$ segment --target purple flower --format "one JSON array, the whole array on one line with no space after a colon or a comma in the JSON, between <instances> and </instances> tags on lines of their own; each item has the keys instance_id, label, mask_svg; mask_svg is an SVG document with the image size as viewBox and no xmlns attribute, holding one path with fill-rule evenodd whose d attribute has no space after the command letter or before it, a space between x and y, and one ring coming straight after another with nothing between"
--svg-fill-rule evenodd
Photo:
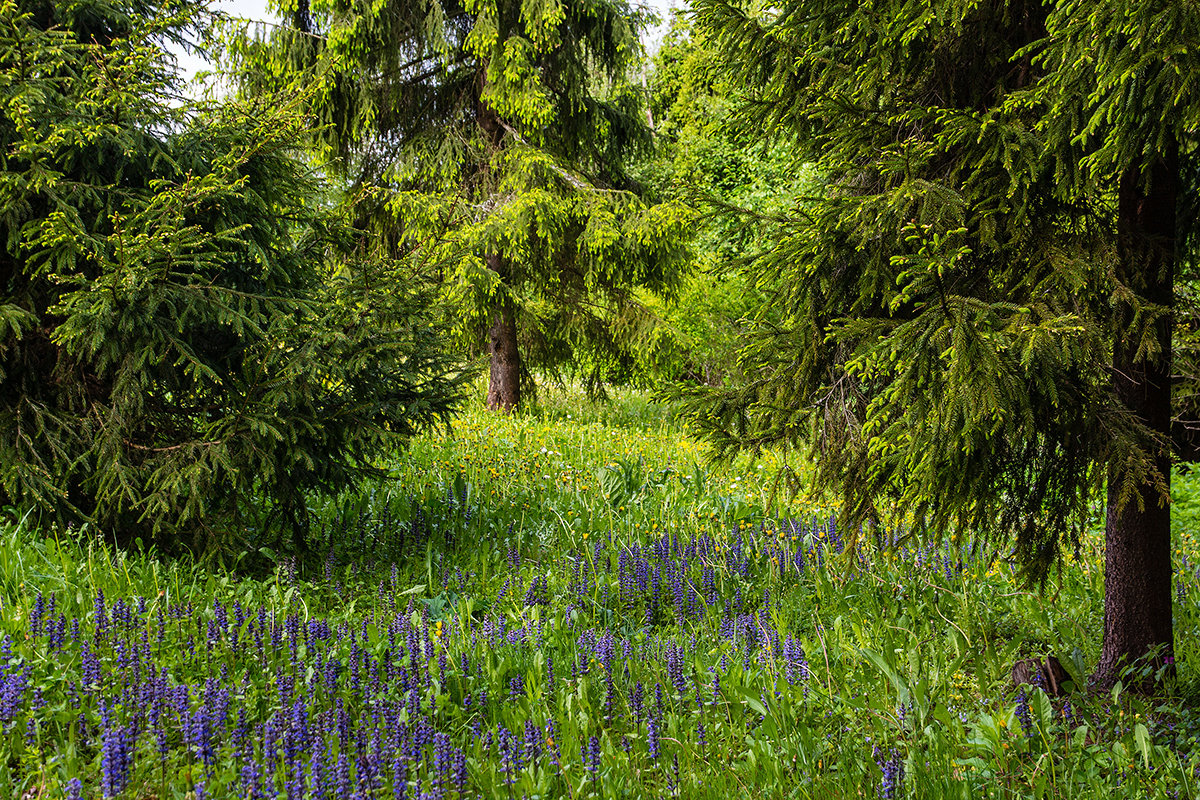
<instances>
[{"instance_id":1,"label":"purple flower","mask_svg":"<svg viewBox=\"0 0 1200 800\"><path fill-rule=\"evenodd\" d=\"M13 721L24 702L24 696L29 684L32 673L32 666L26 666L20 669L18 664L10 667L5 663L0 670L0 721L6 726Z\"/></svg>"},{"instance_id":2,"label":"purple flower","mask_svg":"<svg viewBox=\"0 0 1200 800\"><path fill-rule=\"evenodd\" d=\"M524 735L523 739L524 751L524 757L527 763L533 763L542 754L542 745L540 732L536 724L531 720L526 720L524 728Z\"/></svg>"},{"instance_id":3,"label":"purple flower","mask_svg":"<svg viewBox=\"0 0 1200 800\"><path fill-rule=\"evenodd\" d=\"M335 770L335 793L338 798L346 798L350 797L351 789L351 782L350 765L344 750L338 754Z\"/></svg>"},{"instance_id":4,"label":"purple flower","mask_svg":"<svg viewBox=\"0 0 1200 800\"><path fill-rule=\"evenodd\" d=\"M440 795L444 794L445 790L449 788L452 778L452 766L453 750L449 736L443 733L435 733L434 738L434 772L433 779L434 785Z\"/></svg>"},{"instance_id":5,"label":"purple flower","mask_svg":"<svg viewBox=\"0 0 1200 800\"><path fill-rule=\"evenodd\" d=\"M504 776L505 785L512 785L516 780L517 774L523 767L517 739L502 725L497 728L496 741L501 770Z\"/></svg>"},{"instance_id":6,"label":"purple flower","mask_svg":"<svg viewBox=\"0 0 1200 800\"><path fill-rule=\"evenodd\" d=\"M903 781L903 761L898 751L893 749L888 760L878 763L882 773L879 793L882 800L891 800L899 795Z\"/></svg>"},{"instance_id":7,"label":"purple flower","mask_svg":"<svg viewBox=\"0 0 1200 800\"><path fill-rule=\"evenodd\" d=\"M101 711L103 726L101 749L102 796L106 798L116 797L126 788L133 765L137 734L136 725L122 726L114 725L109 717L108 709L102 702Z\"/></svg>"},{"instance_id":8,"label":"purple flower","mask_svg":"<svg viewBox=\"0 0 1200 800\"><path fill-rule=\"evenodd\" d=\"M785 661L785 676L789 683L793 685L808 678L809 670L805 652L801 644L793 636L788 636L783 645L783 657Z\"/></svg>"},{"instance_id":9,"label":"purple flower","mask_svg":"<svg viewBox=\"0 0 1200 800\"><path fill-rule=\"evenodd\" d=\"M255 800L264 797L262 785L262 772L252 755L248 755L240 772L240 777L243 791L241 796Z\"/></svg>"},{"instance_id":10,"label":"purple flower","mask_svg":"<svg viewBox=\"0 0 1200 800\"><path fill-rule=\"evenodd\" d=\"M28 627L30 634L36 636L40 631L41 622L46 612L46 608L43 593L39 590L30 613L30 617Z\"/></svg>"},{"instance_id":11,"label":"purple flower","mask_svg":"<svg viewBox=\"0 0 1200 800\"><path fill-rule=\"evenodd\" d=\"M682 646L670 644L667 649L667 668L669 679L678 694L683 695L688 690L688 681L684 675L683 656Z\"/></svg>"},{"instance_id":12,"label":"purple flower","mask_svg":"<svg viewBox=\"0 0 1200 800\"><path fill-rule=\"evenodd\" d=\"M1033 728L1033 724L1027 694L1023 687L1017 694L1016 715L1021 726L1024 732L1027 737L1032 736Z\"/></svg>"},{"instance_id":13,"label":"purple flower","mask_svg":"<svg viewBox=\"0 0 1200 800\"><path fill-rule=\"evenodd\" d=\"M598 774L601 760L600 741L598 736L592 735L589 740L586 747L583 760L587 770L591 773L594 784L598 779Z\"/></svg>"},{"instance_id":14,"label":"purple flower","mask_svg":"<svg viewBox=\"0 0 1200 800\"><path fill-rule=\"evenodd\" d=\"M553 718L547 720L545 728L546 738L546 751L550 754L551 760L555 767L561 769L560 761L558 753L557 731L555 722Z\"/></svg>"},{"instance_id":15,"label":"purple flower","mask_svg":"<svg viewBox=\"0 0 1200 800\"><path fill-rule=\"evenodd\" d=\"M106 610L104 594L102 590L98 590L94 603L95 628L98 634L103 634L108 625L109 621Z\"/></svg>"},{"instance_id":16,"label":"purple flower","mask_svg":"<svg viewBox=\"0 0 1200 800\"><path fill-rule=\"evenodd\" d=\"M393 800L407 800L408 794L408 769L407 765L401 758L397 757L393 762L392 768L393 774Z\"/></svg>"}]
</instances>

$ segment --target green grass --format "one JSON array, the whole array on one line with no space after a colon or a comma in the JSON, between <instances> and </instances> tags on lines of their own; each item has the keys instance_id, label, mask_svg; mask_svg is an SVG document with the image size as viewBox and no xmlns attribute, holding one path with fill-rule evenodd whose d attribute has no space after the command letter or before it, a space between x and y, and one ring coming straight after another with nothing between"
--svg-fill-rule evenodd
<instances>
[{"instance_id":1,"label":"green grass","mask_svg":"<svg viewBox=\"0 0 1200 800\"><path fill-rule=\"evenodd\" d=\"M308 562L279 558L270 576L244 577L273 552L252 532L225 570L113 551L76 536L40 533L16 522L0 530L0 625L8 641L0 697L0 796L70 797L75 779L82 797L150 798L220 797L287 794L287 783L302 776L304 797L336 784L340 760L353 791L379 797L441 792L445 797L879 797L889 762L903 770L896 797L1184 797L1196 794L1196 681L1200 487L1190 475L1176 479L1178 683L1160 698L1075 693L1066 701L1031 692L1025 731L1007 672L1021 655L1055 653L1081 683L1098 656L1103 581L1099 543L1094 537L1042 594L1022 591L1002 553L863 543L853 557L834 552L826 506L784 499L775 490L776 459L712 468L664 410L631 393L599 406L572 394L548 394L536 414L508 417L470 408L448 434L422 437L392 467L391 479L318 506ZM645 587L629 566L645 554Z\"/></svg>"}]
</instances>

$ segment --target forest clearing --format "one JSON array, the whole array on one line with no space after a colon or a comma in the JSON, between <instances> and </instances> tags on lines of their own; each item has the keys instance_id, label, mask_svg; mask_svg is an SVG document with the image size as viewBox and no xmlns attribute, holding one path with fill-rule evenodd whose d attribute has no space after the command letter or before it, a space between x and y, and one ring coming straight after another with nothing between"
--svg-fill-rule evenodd
<instances>
[{"instance_id":1,"label":"forest clearing","mask_svg":"<svg viewBox=\"0 0 1200 800\"><path fill-rule=\"evenodd\" d=\"M867 536L848 559L828 508L798 503L769 506L771 468L707 470L667 414L635 394L598 406L577 395L548 398L540 415L497 416L477 406L456 420L451 434L421 436L385 483L326 504L318 513L318 562L303 566L267 551L246 553L225 571L62 539L42 541L17 524L4 528L4 661L0 782L22 797L793 797L1193 797L1200 765L1200 721L1182 686L1176 699L1076 690L1058 699L1033 686L1016 693L1008 674L1018 657L1057 654L1076 680L1096 658L1102 562L1094 533L1041 594L1024 592L1004 553L945 543L881 549ZM1177 480L1177 658L1194 661L1200 597L1200 479ZM257 573L275 563L269 580L240 576L240 567Z\"/></svg>"},{"instance_id":2,"label":"forest clearing","mask_svg":"<svg viewBox=\"0 0 1200 800\"><path fill-rule=\"evenodd\" d=\"M262 798L1083 798L1200 796L1200 637L1200 41L1200 6L1193 0L219 0L0 0L0 796L24 800Z\"/></svg>"}]
</instances>

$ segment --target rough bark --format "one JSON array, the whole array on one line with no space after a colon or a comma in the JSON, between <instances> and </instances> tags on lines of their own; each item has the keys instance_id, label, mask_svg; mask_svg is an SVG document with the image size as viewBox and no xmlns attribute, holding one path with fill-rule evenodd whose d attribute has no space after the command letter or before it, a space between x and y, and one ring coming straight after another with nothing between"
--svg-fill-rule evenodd
<instances>
[{"instance_id":1,"label":"rough bark","mask_svg":"<svg viewBox=\"0 0 1200 800\"><path fill-rule=\"evenodd\" d=\"M1101 657L1091 682L1098 688L1108 688L1121 677L1121 671L1153 653L1159 660L1152 668L1173 662L1170 526L1169 496L1163 494L1170 481L1171 401L1171 316L1156 321L1152 333L1157 340L1159 353L1139 359L1133 309L1127 303L1117 309L1112 376L1113 386L1118 399L1161 440L1155 461L1162 483L1145 480L1123 504L1120 496L1123 475L1115 470L1109 475L1105 567L1104 637ZM1127 173L1121 181L1119 203L1120 264L1118 278L1147 302L1170 307L1174 300L1174 261L1178 167L1176 153L1170 153L1154 163L1147 188L1136 172ZM1134 688L1151 689L1154 681L1138 681Z\"/></svg>"},{"instance_id":2,"label":"rough bark","mask_svg":"<svg viewBox=\"0 0 1200 800\"><path fill-rule=\"evenodd\" d=\"M489 332L488 346L490 357L490 369L487 405L489 409L511 411L516 409L520 402L520 356L517 344L515 310L511 301L506 298L500 302L493 315L493 322ZM503 275L503 264L500 256L489 256L488 261L489 267Z\"/></svg>"}]
</instances>

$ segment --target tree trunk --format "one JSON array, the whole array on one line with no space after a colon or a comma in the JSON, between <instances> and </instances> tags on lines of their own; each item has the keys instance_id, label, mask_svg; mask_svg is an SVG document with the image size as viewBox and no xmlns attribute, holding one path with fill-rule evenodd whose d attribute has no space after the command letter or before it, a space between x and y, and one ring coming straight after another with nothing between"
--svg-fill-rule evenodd
<instances>
[{"instance_id":1,"label":"tree trunk","mask_svg":"<svg viewBox=\"0 0 1200 800\"><path fill-rule=\"evenodd\" d=\"M1171 422L1172 317L1168 314L1146 332L1157 340L1159 353L1138 358L1139 335L1133 307L1123 302L1117 309L1111 380L1117 397L1160 440L1149 445L1157 451L1155 462L1162 484L1149 479L1138 485L1123 504L1120 496L1123 476L1117 467L1110 471L1106 528L1104 632L1102 655L1092 679L1093 686L1106 690L1121 677L1121 670L1138 662L1155 670L1164 665L1173 670L1172 582L1169 497ZM1118 278L1145 302L1171 308L1174 300L1174 255L1176 234L1177 154L1174 150L1153 164L1148 189L1134 170L1122 176L1118 199L1119 251ZM1152 678L1135 682L1133 688L1150 690L1154 682ZM1154 653L1158 663L1138 661Z\"/></svg>"},{"instance_id":2,"label":"tree trunk","mask_svg":"<svg viewBox=\"0 0 1200 800\"><path fill-rule=\"evenodd\" d=\"M493 311L492 323L488 333L488 349L490 357L490 368L487 407L492 410L514 411L519 405L521 362L518 348L514 303L505 295ZM482 99L486 85L486 67L477 73L476 94L476 117L484 136L492 150L499 150L503 139L504 129L500 116ZM498 275L502 284L509 280L509 270L502 255L494 252L486 257L487 267Z\"/></svg>"},{"instance_id":3,"label":"tree trunk","mask_svg":"<svg viewBox=\"0 0 1200 800\"><path fill-rule=\"evenodd\" d=\"M515 310L512 301L505 297L494 312L492 325L489 331L490 372L487 399L488 408L494 410L512 411L520 405L520 356L517 344ZM500 256L488 256L488 267L504 276L503 262Z\"/></svg>"}]
</instances>

